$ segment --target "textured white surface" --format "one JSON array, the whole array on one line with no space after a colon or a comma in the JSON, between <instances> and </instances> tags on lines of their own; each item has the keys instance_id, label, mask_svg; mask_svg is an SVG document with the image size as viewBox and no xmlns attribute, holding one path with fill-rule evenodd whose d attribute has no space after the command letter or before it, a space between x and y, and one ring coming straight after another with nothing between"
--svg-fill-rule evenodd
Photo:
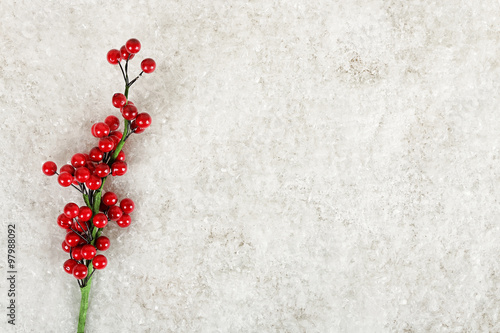
<instances>
[{"instance_id":1,"label":"textured white surface","mask_svg":"<svg viewBox=\"0 0 500 333\"><path fill-rule=\"evenodd\" d=\"M64 233L54 222L67 201L82 202L76 191L59 187L55 179L42 176L40 164L49 159L63 165L75 152L84 152L96 144L90 132L91 124L117 112L111 105L111 95L123 89L119 70L105 62L106 51L136 36L144 47L130 68L138 72L140 59L151 56L157 60L157 72L140 79L129 95L140 109L153 115L152 128L127 142L129 173L106 184L106 188L134 199L137 206L130 229L109 228L109 266L94 278L87 326L89 332L500 332L500 235L499 180L500 6L498 1L192 1L71 1L72 5L59 2L1 0L0 44L1 170L3 226L0 235L1 253L6 254L6 223L17 223L19 272L17 332L75 332L80 295L75 280L61 270L66 256L59 247ZM6 279L0 278L0 308L6 308ZM3 314L0 331L11 332ZM4 276L6 260L1 259L0 276Z\"/></svg>"}]
</instances>

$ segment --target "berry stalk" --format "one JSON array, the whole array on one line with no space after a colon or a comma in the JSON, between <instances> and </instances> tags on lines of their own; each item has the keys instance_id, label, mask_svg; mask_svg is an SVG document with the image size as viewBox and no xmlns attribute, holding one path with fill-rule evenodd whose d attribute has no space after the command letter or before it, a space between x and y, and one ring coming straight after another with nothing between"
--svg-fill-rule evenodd
<instances>
[{"instance_id":1,"label":"berry stalk","mask_svg":"<svg viewBox=\"0 0 500 333\"><path fill-rule=\"evenodd\" d=\"M63 266L64 270L76 278L81 291L81 298L78 325L78 332L84 332L89 303L92 280L94 274L107 266L107 258L96 251L106 251L110 245L109 239L101 234L110 221L115 221L120 228L127 228L131 223L130 213L134 211L134 202L126 197L119 202L117 195L111 192L102 193L108 176L123 176L127 171L127 165L125 161L125 154L122 150L126 140L133 134L142 133L151 123L151 117L146 113L138 113L137 107L128 98L130 87L145 73L152 73L155 69L156 65L153 59L147 58L141 62L141 73L129 82L128 67L129 61L139 52L141 45L137 39L130 39L120 50L114 49L109 51L107 55L108 62L114 65L118 64L121 70L125 84L124 94L118 93L114 94L112 100L113 106L120 109L124 122L123 132L117 131L120 125L119 119L112 115L108 116L105 121L94 124L91 130L93 136L99 139L98 146L92 148L88 154L75 154L71 159L71 164L63 165L58 174L56 164L50 160L42 165L42 172L49 176L57 174L58 183L65 188L71 186L82 194L85 205L80 207L75 203L68 203L64 208L64 213L60 215L57 220L58 225L67 231L62 247L65 252L69 253L70 259L66 260ZM121 60L125 61L125 70L121 64Z\"/></svg>"},{"instance_id":2,"label":"berry stalk","mask_svg":"<svg viewBox=\"0 0 500 333\"><path fill-rule=\"evenodd\" d=\"M80 288L81 292L81 301L80 306L79 317L77 333L85 333L85 327L87 312L89 305L89 298L91 285L89 281L87 286Z\"/></svg>"}]
</instances>

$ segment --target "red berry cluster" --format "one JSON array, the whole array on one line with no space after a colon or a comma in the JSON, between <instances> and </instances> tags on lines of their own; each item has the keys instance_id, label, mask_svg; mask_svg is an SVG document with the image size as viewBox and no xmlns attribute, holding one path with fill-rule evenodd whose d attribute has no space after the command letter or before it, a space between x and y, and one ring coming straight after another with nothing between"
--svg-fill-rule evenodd
<instances>
[{"instance_id":1,"label":"red berry cluster","mask_svg":"<svg viewBox=\"0 0 500 333\"><path fill-rule=\"evenodd\" d=\"M110 243L109 239L101 234L103 229L110 221L114 221L122 228L128 227L131 223L130 213L134 210L134 202L128 198L124 198L118 203L118 197L114 192L107 192L102 195L103 186L108 176L123 176L127 171L127 164L125 160L125 154L122 149L125 142L132 133L141 133L151 125L151 116L146 112L139 113L137 107L128 98L129 89L139 78L144 73L152 73L155 69L156 65L153 59L148 58L143 60L141 64L142 72L134 79L129 82L128 71L128 62L140 51L141 45L137 39L130 39L119 50L115 49L108 51L107 58L110 63L119 65L125 82L125 93L115 93L112 98L112 105L120 109L124 125L123 132L119 132L120 120L116 116L110 115L101 122L95 123L91 129L92 135L98 139L97 146L91 148L88 153L78 153L72 156L70 163L62 166L58 173L56 164L51 161L45 162L42 167L43 173L48 176L58 175L57 179L59 184L64 187L72 186L82 194L86 205L80 207L75 203L68 203L64 208L64 212L57 217L57 224L68 231L61 247L71 256L63 265L64 270L78 279L80 287L85 287L89 281L94 271L106 268L107 260L105 256L96 252L108 250ZM124 68L120 61L126 62Z\"/></svg>"},{"instance_id":2,"label":"red berry cluster","mask_svg":"<svg viewBox=\"0 0 500 333\"><path fill-rule=\"evenodd\" d=\"M62 247L64 251L70 254L70 259L66 260L63 265L63 270L80 280L87 278L89 264L92 263L94 269L99 270L107 267L107 258L101 254L97 254L97 251L106 251L110 246L110 242L108 238L104 236L99 236L93 242L92 228L103 229L111 220L116 221L117 225L124 228L129 226L131 222L131 218L129 214L134 210L134 202L128 198L123 198L118 206L118 196L112 192L106 192L102 197L99 213L93 214L92 210L87 206L78 207L77 203L68 203L64 208L63 213L58 216L57 223L60 227L67 230L65 238L62 243Z\"/></svg>"}]
</instances>

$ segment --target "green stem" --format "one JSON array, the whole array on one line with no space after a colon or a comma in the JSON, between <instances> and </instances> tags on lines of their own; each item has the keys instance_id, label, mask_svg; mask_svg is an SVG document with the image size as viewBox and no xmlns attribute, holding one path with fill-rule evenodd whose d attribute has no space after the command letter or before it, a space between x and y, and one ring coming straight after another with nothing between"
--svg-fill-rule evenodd
<instances>
[{"instance_id":1,"label":"green stem","mask_svg":"<svg viewBox=\"0 0 500 333\"><path fill-rule=\"evenodd\" d=\"M88 262L88 267L87 280L83 280L85 286L81 288L81 299L79 316L78 327L78 333L85 333L85 327L87 312L89 305L89 300L92 278L93 266L92 262ZM102 181L101 187L93 193L93 198L89 198L88 194L83 194L83 198L87 206L92 209L93 215L94 216L99 213L100 203L101 205L102 190L107 177L104 177ZM107 165L111 165L115 161L125 142L129 127L129 121L124 118L124 129L122 137ZM94 245L96 240L101 234L102 230L93 226L92 231L92 239L91 244ZM128 60L125 67L126 76L124 81L126 81L124 94L128 100L129 85L128 78L128 69L127 71ZM89 202L93 201L93 207Z\"/></svg>"},{"instance_id":2,"label":"green stem","mask_svg":"<svg viewBox=\"0 0 500 333\"><path fill-rule=\"evenodd\" d=\"M89 283L91 282L89 279L87 286L81 288L81 300L79 316L78 327L77 333L84 333L85 331L85 327L87 312L89 305L89 297L91 284Z\"/></svg>"},{"instance_id":3,"label":"green stem","mask_svg":"<svg viewBox=\"0 0 500 333\"><path fill-rule=\"evenodd\" d=\"M87 194L83 194L83 197L86 204L90 209L91 207L88 195Z\"/></svg>"}]
</instances>

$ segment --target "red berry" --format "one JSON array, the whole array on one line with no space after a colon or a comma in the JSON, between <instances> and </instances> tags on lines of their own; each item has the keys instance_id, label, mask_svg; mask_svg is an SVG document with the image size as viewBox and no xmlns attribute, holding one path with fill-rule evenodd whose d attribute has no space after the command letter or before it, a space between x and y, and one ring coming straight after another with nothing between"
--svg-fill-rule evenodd
<instances>
[{"instance_id":1,"label":"red berry","mask_svg":"<svg viewBox=\"0 0 500 333\"><path fill-rule=\"evenodd\" d=\"M151 124L151 116L147 113L141 113L139 114L138 114L135 120L138 128L146 128L150 126Z\"/></svg>"},{"instance_id":2,"label":"red berry","mask_svg":"<svg viewBox=\"0 0 500 333\"><path fill-rule=\"evenodd\" d=\"M95 170L95 164L92 162L88 162L86 166L88 169L91 175L92 174L93 174Z\"/></svg>"},{"instance_id":3,"label":"red berry","mask_svg":"<svg viewBox=\"0 0 500 333\"><path fill-rule=\"evenodd\" d=\"M127 170L127 163L122 161L116 161L112 164L111 168L113 177L114 176L121 176L125 174Z\"/></svg>"},{"instance_id":4,"label":"red berry","mask_svg":"<svg viewBox=\"0 0 500 333\"><path fill-rule=\"evenodd\" d=\"M107 258L103 255L100 254L95 256L92 262L93 264L94 269L98 270L103 269L107 266Z\"/></svg>"},{"instance_id":5,"label":"red berry","mask_svg":"<svg viewBox=\"0 0 500 333\"><path fill-rule=\"evenodd\" d=\"M117 156L116 159L116 161L125 161L125 154L122 149Z\"/></svg>"},{"instance_id":6,"label":"red berry","mask_svg":"<svg viewBox=\"0 0 500 333\"><path fill-rule=\"evenodd\" d=\"M70 173L66 172L63 172L59 174L58 178L58 182L61 186L66 187L70 186L71 185L73 181L73 177Z\"/></svg>"},{"instance_id":7,"label":"red berry","mask_svg":"<svg viewBox=\"0 0 500 333\"><path fill-rule=\"evenodd\" d=\"M60 170L60 173L65 172L67 172L71 174L72 175L74 175L75 169L72 165L67 164L63 166L62 166Z\"/></svg>"},{"instance_id":8,"label":"red berry","mask_svg":"<svg viewBox=\"0 0 500 333\"><path fill-rule=\"evenodd\" d=\"M97 213L93 218L93 224L98 228L102 228L106 226L108 222L108 219L104 213Z\"/></svg>"},{"instance_id":9,"label":"red berry","mask_svg":"<svg viewBox=\"0 0 500 333\"><path fill-rule=\"evenodd\" d=\"M87 244L83 246L81 250L81 255L82 253L83 258L89 260L95 257L96 253L97 252L95 247L94 246L90 244Z\"/></svg>"},{"instance_id":10,"label":"red berry","mask_svg":"<svg viewBox=\"0 0 500 333\"><path fill-rule=\"evenodd\" d=\"M88 272L87 267L83 264L77 264L73 269L73 276L78 279L83 279L87 276Z\"/></svg>"},{"instance_id":11,"label":"red berry","mask_svg":"<svg viewBox=\"0 0 500 333\"><path fill-rule=\"evenodd\" d=\"M65 252L69 253L71 248L64 240L62 243L62 248Z\"/></svg>"},{"instance_id":12,"label":"red berry","mask_svg":"<svg viewBox=\"0 0 500 333\"><path fill-rule=\"evenodd\" d=\"M125 213L116 221L118 225L119 226L123 228L128 227L131 223L131 217L127 214Z\"/></svg>"},{"instance_id":13,"label":"red berry","mask_svg":"<svg viewBox=\"0 0 500 333\"><path fill-rule=\"evenodd\" d=\"M120 93L115 93L112 98L112 103L114 107L119 108L120 108L126 104L127 100L127 99L124 94Z\"/></svg>"},{"instance_id":14,"label":"red berry","mask_svg":"<svg viewBox=\"0 0 500 333\"><path fill-rule=\"evenodd\" d=\"M135 119L134 121L132 121L130 126L132 131L136 134L139 134L145 131L145 128L141 128L137 126Z\"/></svg>"},{"instance_id":15,"label":"red berry","mask_svg":"<svg viewBox=\"0 0 500 333\"><path fill-rule=\"evenodd\" d=\"M99 211L104 212L108 210L108 206L106 205L102 202L101 202L99 207Z\"/></svg>"},{"instance_id":16,"label":"red berry","mask_svg":"<svg viewBox=\"0 0 500 333\"><path fill-rule=\"evenodd\" d=\"M98 138L103 138L109 135L110 131L110 127L105 123L104 122L100 122L95 124L93 135Z\"/></svg>"},{"instance_id":17,"label":"red berry","mask_svg":"<svg viewBox=\"0 0 500 333\"><path fill-rule=\"evenodd\" d=\"M84 183L87 181L91 174L89 169L85 167L80 167L75 170L75 174L74 176L77 182L80 183Z\"/></svg>"},{"instance_id":18,"label":"red berry","mask_svg":"<svg viewBox=\"0 0 500 333\"><path fill-rule=\"evenodd\" d=\"M132 60L130 59L134 58L135 54L132 54L128 52L125 45L124 45L120 48L121 58L124 60Z\"/></svg>"},{"instance_id":19,"label":"red berry","mask_svg":"<svg viewBox=\"0 0 500 333\"><path fill-rule=\"evenodd\" d=\"M65 205L64 210L64 215L71 219L72 219L78 216L79 210L79 208L77 204L75 203L69 203Z\"/></svg>"},{"instance_id":20,"label":"red berry","mask_svg":"<svg viewBox=\"0 0 500 333\"><path fill-rule=\"evenodd\" d=\"M128 214L132 213L135 207L135 205L133 201L132 200L128 198L125 198L121 200L120 204L120 208L121 208L123 212Z\"/></svg>"},{"instance_id":21,"label":"red berry","mask_svg":"<svg viewBox=\"0 0 500 333\"><path fill-rule=\"evenodd\" d=\"M114 142L111 138L107 137L103 138L102 137L99 141L99 149L103 152L109 152L113 150L115 146Z\"/></svg>"},{"instance_id":22,"label":"red berry","mask_svg":"<svg viewBox=\"0 0 500 333\"><path fill-rule=\"evenodd\" d=\"M107 176L110 172L110 169L108 165L104 163L99 163L95 168L95 173L98 177L103 178Z\"/></svg>"},{"instance_id":23,"label":"red berry","mask_svg":"<svg viewBox=\"0 0 500 333\"><path fill-rule=\"evenodd\" d=\"M96 239L95 244L96 248L101 251L104 251L110 248L110 243L109 239L105 236L101 236Z\"/></svg>"},{"instance_id":24,"label":"red berry","mask_svg":"<svg viewBox=\"0 0 500 333\"><path fill-rule=\"evenodd\" d=\"M86 158L84 154L78 153L72 156L71 161L72 166L76 168L84 166L86 162Z\"/></svg>"},{"instance_id":25,"label":"red berry","mask_svg":"<svg viewBox=\"0 0 500 333\"><path fill-rule=\"evenodd\" d=\"M89 207L85 206L83 206L79 208L79 211L78 218L80 222L84 222L89 221L92 216L92 211Z\"/></svg>"},{"instance_id":26,"label":"red berry","mask_svg":"<svg viewBox=\"0 0 500 333\"><path fill-rule=\"evenodd\" d=\"M107 59L109 63L114 65L118 64L121 59L121 55L120 51L116 49L111 49L113 50L108 51L107 55Z\"/></svg>"},{"instance_id":27,"label":"red berry","mask_svg":"<svg viewBox=\"0 0 500 333\"><path fill-rule=\"evenodd\" d=\"M92 190L96 190L99 189L102 183L101 179L97 176L95 175L91 175L85 184L86 184L87 187Z\"/></svg>"},{"instance_id":28,"label":"red berry","mask_svg":"<svg viewBox=\"0 0 500 333\"><path fill-rule=\"evenodd\" d=\"M75 220L72 224L72 229L73 229L79 232L87 231L89 228L88 224L87 223L83 221Z\"/></svg>"},{"instance_id":29,"label":"red berry","mask_svg":"<svg viewBox=\"0 0 500 333\"><path fill-rule=\"evenodd\" d=\"M102 160L103 158L103 152L97 147L95 147L91 149L89 153L89 157L91 161L98 162Z\"/></svg>"},{"instance_id":30,"label":"red berry","mask_svg":"<svg viewBox=\"0 0 500 333\"><path fill-rule=\"evenodd\" d=\"M112 139L114 146L115 147L119 144L120 140L117 136L113 135L110 135L109 138Z\"/></svg>"},{"instance_id":31,"label":"red berry","mask_svg":"<svg viewBox=\"0 0 500 333\"><path fill-rule=\"evenodd\" d=\"M110 133L110 136L114 136L118 138L120 141L122 138L123 134L121 132L117 131L114 131Z\"/></svg>"},{"instance_id":32,"label":"red berry","mask_svg":"<svg viewBox=\"0 0 500 333\"><path fill-rule=\"evenodd\" d=\"M121 108L122 116L127 120L132 120L136 118L138 114L137 108L134 105L128 104Z\"/></svg>"},{"instance_id":33,"label":"red berry","mask_svg":"<svg viewBox=\"0 0 500 333\"><path fill-rule=\"evenodd\" d=\"M119 127L120 123L119 119L115 116L113 115L111 115L105 118L105 122L109 127L112 132L113 131L117 130ZM111 132L110 131L110 136L111 134Z\"/></svg>"},{"instance_id":34,"label":"red berry","mask_svg":"<svg viewBox=\"0 0 500 333\"><path fill-rule=\"evenodd\" d=\"M132 38L127 41L125 45L128 52L134 54L139 52L141 47L139 40Z\"/></svg>"},{"instance_id":35,"label":"red berry","mask_svg":"<svg viewBox=\"0 0 500 333\"><path fill-rule=\"evenodd\" d=\"M154 60L150 58L145 58L141 63L141 68L143 71L143 72L148 74L153 72L155 70L156 66L156 64Z\"/></svg>"},{"instance_id":36,"label":"red berry","mask_svg":"<svg viewBox=\"0 0 500 333\"><path fill-rule=\"evenodd\" d=\"M48 161L44 163L42 167L42 171L45 175L50 176L54 175L57 171L57 166L54 162L50 161Z\"/></svg>"},{"instance_id":37,"label":"red berry","mask_svg":"<svg viewBox=\"0 0 500 333\"><path fill-rule=\"evenodd\" d=\"M78 263L78 262L72 259L69 259L64 262L63 266L64 272L65 270L68 274L72 274L74 268Z\"/></svg>"},{"instance_id":38,"label":"red berry","mask_svg":"<svg viewBox=\"0 0 500 333\"><path fill-rule=\"evenodd\" d=\"M110 220L118 220L123 214L123 213L120 207L118 206L110 206L107 213Z\"/></svg>"},{"instance_id":39,"label":"red berry","mask_svg":"<svg viewBox=\"0 0 500 333\"><path fill-rule=\"evenodd\" d=\"M108 206L112 206L116 204L118 200L117 196L115 193L111 192L106 192L102 197L102 203L103 203Z\"/></svg>"},{"instance_id":40,"label":"red berry","mask_svg":"<svg viewBox=\"0 0 500 333\"><path fill-rule=\"evenodd\" d=\"M79 245L75 247L74 247L72 251L71 250L71 255L73 259L78 261L83 259L82 252L81 254L82 246L83 245Z\"/></svg>"},{"instance_id":41,"label":"red berry","mask_svg":"<svg viewBox=\"0 0 500 333\"><path fill-rule=\"evenodd\" d=\"M57 219L57 223L61 228L65 229L69 229L72 223L72 219L67 217L65 214L60 214Z\"/></svg>"},{"instance_id":42,"label":"red berry","mask_svg":"<svg viewBox=\"0 0 500 333\"><path fill-rule=\"evenodd\" d=\"M75 247L79 244L82 239L81 237L72 231L66 234L65 241L70 247Z\"/></svg>"}]
</instances>

